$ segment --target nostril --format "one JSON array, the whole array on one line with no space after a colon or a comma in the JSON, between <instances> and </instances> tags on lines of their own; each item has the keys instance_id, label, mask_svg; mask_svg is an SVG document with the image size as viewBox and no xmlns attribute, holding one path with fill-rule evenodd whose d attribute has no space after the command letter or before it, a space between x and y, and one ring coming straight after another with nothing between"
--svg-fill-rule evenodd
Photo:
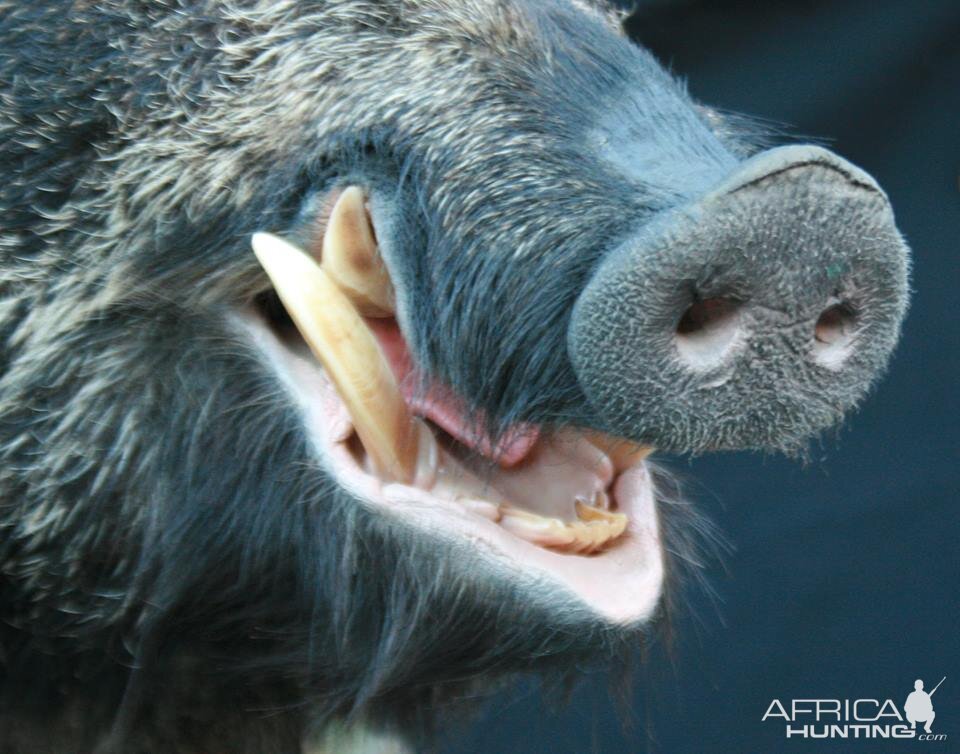
<instances>
[{"instance_id":1,"label":"nostril","mask_svg":"<svg viewBox=\"0 0 960 754\"><path fill-rule=\"evenodd\" d=\"M813 355L816 361L825 367L835 368L840 366L852 349L852 345L855 338L857 321L855 312L849 304L844 302L834 302L822 311L817 320L814 329Z\"/></svg>"},{"instance_id":2,"label":"nostril","mask_svg":"<svg viewBox=\"0 0 960 754\"><path fill-rule=\"evenodd\" d=\"M677 325L675 340L677 350L682 359L694 368L705 369L714 366L721 361L736 337L739 330L739 313L741 302L734 299L717 297L696 301L685 310Z\"/></svg>"},{"instance_id":3,"label":"nostril","mask_svg":"<svg viewBox=\"0 0 960 754\"><path fill-rule=\"evenodd\" d=\"M847 304L837 303L828 307L820 314L815 326L815 338L817 342L826 345L834 345L851 336L855 319L852 309Z\"/></svg>"}]
</instances>

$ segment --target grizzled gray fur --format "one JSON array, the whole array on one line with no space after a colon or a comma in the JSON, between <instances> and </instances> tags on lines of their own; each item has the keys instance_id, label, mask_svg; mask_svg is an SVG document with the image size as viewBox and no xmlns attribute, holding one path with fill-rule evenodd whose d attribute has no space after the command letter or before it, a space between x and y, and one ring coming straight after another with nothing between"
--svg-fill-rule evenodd
<instances>
[{"instance_id":1,"label":"grizzled gray fur","mask_svg":"<svg viewBox=\"0 0 960 754\"><path fill-rule=\"evenodd\" d=\"M468 545L434 541L361 507L316 466L297 411L232 319L268 283L248 247L252 232L302 233L318 197L347 182L363 185L385 224L379 242L398 290L400 320L419 363L489 416L491 433L517 420L602 429L680 451L728 447L793 448L859 400L890 353L905 306L906 256L884 197L871 180L823 150L747 158L754 150L618 32L617 18L585 2L517 0L166 0L0 1L0 525L0 752L173 752L292 753L333 720L358 720L421 741L437 715L507 675L607 661L637 638L639 628L609 626L564 594L545 594L521 574L509 579L478 566ZM685 308L704 298L730 298L742 313L731 355L686 367L666 351ZM857 322L863 346L838 369L803 361L814 323L832 295ZM810 248L823 251L813 266L790 266ZM823 250L840 232L840 252Z\"/></svg>"}]
</instances>

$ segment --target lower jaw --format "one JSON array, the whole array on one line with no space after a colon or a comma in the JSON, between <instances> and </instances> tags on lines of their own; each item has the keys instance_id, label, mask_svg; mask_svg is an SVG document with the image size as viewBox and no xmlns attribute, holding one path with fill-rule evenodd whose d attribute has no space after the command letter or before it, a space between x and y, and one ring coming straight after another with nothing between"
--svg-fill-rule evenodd
<instances>
[{"instance_id":1,"label":"lower jaw","mask_svg":"<svg viewBox=\"0 0 960 754\"><path fill-rule=\"evenodd\" d=\"M310 355L282 340L255 311L237 312L232 319L246 340L253 343L298 409L320 467L361 505L416 530L418 536L431 536L459 547L468 546L473 554L492 568L516 577L518 570L547 594L555 594L576 600L611 624L635 624L651 619L659 600L663 578L663 559L653 483L646 461L638 460L618 472L608 486L609 506L625 519L623 533L598 548L549 547L550 537L538 538L535 532L515 530L518 516L495 495L493 500L422 488L416 484L383 480L370 469L356 443L349 413L321 367Z\"/></svg>"}]
</instances>

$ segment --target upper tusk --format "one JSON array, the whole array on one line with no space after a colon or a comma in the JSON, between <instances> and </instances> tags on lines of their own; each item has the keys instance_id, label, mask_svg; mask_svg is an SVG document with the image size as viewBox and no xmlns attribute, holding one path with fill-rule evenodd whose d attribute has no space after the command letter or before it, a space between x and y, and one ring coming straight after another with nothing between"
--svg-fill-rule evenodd
<instances>
[{"instance_id":1,"label":"upper tusk","mask_svg":"<svg viewBox=\"0 0 960 754\"><path fill-rule=\"evenodd\" d=\"M267 233L255 233L251 239L254 252L273 284L277 293L301 334L328 374L348 409L359 437L378 472L384 476L405 483L411 483L416 476L419 450L419 430L402 397L392 372L375 339L350 299L321 267L307 254L283 239Z\"/></svg>"}]
</instances>

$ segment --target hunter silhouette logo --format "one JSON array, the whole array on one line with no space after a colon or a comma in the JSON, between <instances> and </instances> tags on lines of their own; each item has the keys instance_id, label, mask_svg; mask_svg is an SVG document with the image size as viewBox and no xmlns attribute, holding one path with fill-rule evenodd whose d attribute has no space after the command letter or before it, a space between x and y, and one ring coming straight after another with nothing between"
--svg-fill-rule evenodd
<instances>
[{"instance_id":1,"label":"hunter silhouette logo","mask_svg":"<svg viewBox=\"0 0 960 754\"><path fill-rule=\"evenodd\" d=\"M935 713L932 704L931 698L945 679L945 676L929 694L923 691L924 685L921 679L915 680L914 691L910 693L904 704L904 710L906 718L911 724L911 728L915 729L917 721L925 723L924 728L925 733L931 733L931 725L935 717Z\"/></svg>"},{"instance_id":2,"label":"hunter silhouette logo","mask_svg":"<svg viewBox=\"0 0 960 754\"><path fill-rule=\"evenodd\" d=\"M936 716L933 708L932 697L947 677L943 677L928 694L924 689L924 682L919 679L914 682L914 689L905 700L902 711L892 699L863 698L859 699L794 699L784 702L773 698L761 721L780 718L785 724L785 738L830 739L911 739L922 741L945 741L948 735L932 733L932 724ZM917 723L923 723L923 732L916 731Z\"/></svg>"}]
</instances>

